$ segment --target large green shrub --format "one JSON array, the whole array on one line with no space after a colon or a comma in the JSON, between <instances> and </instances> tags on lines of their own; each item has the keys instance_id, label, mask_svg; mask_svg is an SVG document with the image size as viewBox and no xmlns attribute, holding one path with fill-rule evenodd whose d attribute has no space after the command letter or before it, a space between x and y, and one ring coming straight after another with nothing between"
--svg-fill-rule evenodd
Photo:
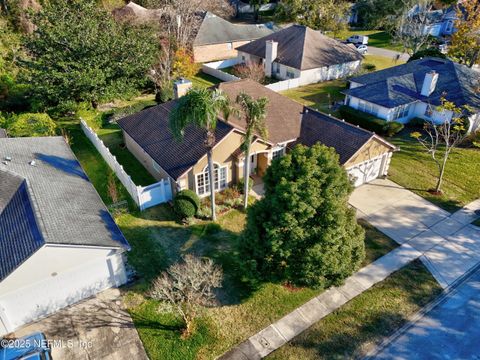
<instances>
[{"instance_id":1,"label":"large green shrub","mask_svg":"<svg viewBox=\"0 0 480 360\"><path fill-rule=\"evenodd\" d=\"M379 134L383 133L386 122L385 120L378 118L373 115L359 111L348 106L344 105L339 108L340 116L348 122L359 126L367 130L369 130Z\"/></svg>"},{"instance_id":2,"label":"large green shrub","mask_svg":"<svg viewBox=\"0 0 480 360\"><path fill-rule=\"evenodd\" d=\"M8 126L8 132L10 136L15 137L29 137L48 136L52 136L56 135L56 131L57 127L55 122L51 119L49 115L44 113L25 113L13 117Z\"/></svg>"},{"instance_id":3,"label":"large green shrub","mask_svg":"<svg viewBox=\"0 0 480 360\"><path fill-rule=\"evenodd\" d=\"M394 121L389 121L391 122L387 122L384 127L384 133L388 136L390 137L398 133L404 129L404 125L401 123Z\"/></svg>"},{"instance_id":4,"label":"large green shrub","mask_svg":"<svg viewBox=\"0 0 480 360\"><path fill-rule=\"evenodd\" d=\"M190 190L182 190L177 193L174 199L173 204L175 213L181 218L184 219L194 217L197 213L200 206L200 200L196 193Z\"/></svg>"},{"instance_id":5,"label":"large green shrub","mask_svg":"<svg viewBox=\"0 0 480 360\"><path fill-rule=\"evenodd\" d=\"M298 145L290 152L269 167L264 178L265 196L249 208L246 228L240 243L240 257L244 262L247 277L251 279L259 279L290 282L297 285L323 288L340 283L358 269L365 256L364 241L364 231L356 222L355 213L348 205L348 198L353 189L346 172L339 163L339 159L334 149L319 144L309 147Z\"/></svg>"}]
</instances>

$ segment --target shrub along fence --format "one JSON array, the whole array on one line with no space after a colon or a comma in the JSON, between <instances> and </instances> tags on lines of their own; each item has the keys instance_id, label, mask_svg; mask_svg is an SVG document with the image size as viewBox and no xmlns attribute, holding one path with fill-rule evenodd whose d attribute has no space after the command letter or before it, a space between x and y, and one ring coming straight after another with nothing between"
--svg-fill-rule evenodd
<instances>
[{"instance_id":1,"label":"shrub along fence","mask_svg":"<svg viewBox=\"0 0 480 360\"><path fill-rule=\"evenodd\" d=\"M404 127L404 125L398 122L392 121L387 122L387 121L376 117L373 115L359 111L346 105L344 105L339 108L340 116L348 122L353 124L358 125L363 128L382 135L392 136L401 131Z\"/></svg>"},{"instance_id":2,"label":"shrub along fence","mask_svg":"<svg viewBox=\"0 0 480 360\"><path fill-rule=\"evenodd\" d=\"M102 157L113 171L126 189L132 198L142 211L150 207L170 201L172 198L172 191L170 179L163 179L156 183L145 187L137 186L126 172L123 167L98 136L94 130L89 127L83 119L80 120L81 126L84 133L98 151Z\"/></svg>"}]
</instances>

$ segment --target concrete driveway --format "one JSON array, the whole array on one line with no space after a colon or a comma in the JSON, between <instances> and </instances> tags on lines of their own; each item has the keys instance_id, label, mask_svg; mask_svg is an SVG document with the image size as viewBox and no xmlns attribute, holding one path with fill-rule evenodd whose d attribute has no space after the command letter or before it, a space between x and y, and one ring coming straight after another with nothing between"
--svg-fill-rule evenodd
<instances>
[{"instance_id":1,"label":"concrete driveway","mask_svg":"<svg viewBox=\"0 0 480 360\"><path fill-rule=\"evenodd\" d=\"M408 190L388 180L377 179L354 190L349 203L357 209L357 216L366 220L401 245L407 243L423 254L421 260L440 284L445 288L452 284L480 261L480 228L469 224L480 216L480 200L475 201L453 214L449 213Z\"/></svg>"},{"instance_id":2,"label":"concrete driveway","mask_svg":"<svg viewBox=\"0 0 480 360\"><path fill-rule=\"evenodd\" d=\"M456 287L423 315L397 333L384 348L369 358L374 359L459 359L480 359L480 272L478 269L474 274Z\"/></svg>"},{"instance_id":3,"label":"concrete driveway","mask_svg":"<svg viewBox=\"0 0 480 360\"><path fill-rule=\"evenodd\" d=\"M137 332L128 313L123 310L119 289L109 289L99 294L95 297L64 309L44 319L26 326L15 332L15 336L23 336L36 331L44 332L51 343L53 359L83 360L88 359L129 360L149 360Z\"/></svg>"}]
</instances>

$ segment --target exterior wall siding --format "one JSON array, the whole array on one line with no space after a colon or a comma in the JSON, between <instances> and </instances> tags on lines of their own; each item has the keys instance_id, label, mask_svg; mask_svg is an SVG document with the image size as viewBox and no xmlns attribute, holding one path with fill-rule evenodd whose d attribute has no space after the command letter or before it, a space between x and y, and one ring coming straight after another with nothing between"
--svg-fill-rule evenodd
<instances>
[{"instance_id":1,"label":"exterior wall siding","mask_svg":"<svg viewBox=\"0 0 480 360\"><path fill-rule=\"evenodd\" d=\"M364 145L361 150L345 163L343 167L348 168L363 162L380 156L393 150L380 141L374 138Z\"/></svg>"},{"instance_id":2,"label":"exterior wall siding","mask_svg":"<svg viewBox=\"0 0 480 360\"><path fill-rule=\"evenodd\" d=\"M242 41L228 42L216 44L204 45L198 45L193 47L194 61L197 62L206 62L234 58L237 56L237 52L236 48L241 46L250 42L252 40Z\"/></svg>"}]
</instances>

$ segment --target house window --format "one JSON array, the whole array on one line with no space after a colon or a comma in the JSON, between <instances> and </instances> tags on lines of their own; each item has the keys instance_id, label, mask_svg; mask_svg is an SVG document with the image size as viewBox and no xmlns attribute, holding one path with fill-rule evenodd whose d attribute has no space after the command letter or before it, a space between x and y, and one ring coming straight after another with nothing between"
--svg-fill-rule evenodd
<instances>
[{"instance_id":1,"label":"house window","mask_svg":"<svg viewBox=\"0 0 480 360\"><path fill-rule=\"evenodd\" d=\"M395 120L403 118L408 116L410 108L410 104L406 105L404 105L397 107L393 109L393 113L392 120Z\"/></svg>"},{"instance_id":2,"label":"house window","mask_svg":"<svg viewBox=\"0 0 480 360\"><path fill-rule=\"evenodd\" d=\"M227 172L228 166L224 166L220 167L218 164L214 164L214 187L215 191L224 190L227 186ZM196 175L196 179L197 193L201 196L209 194L210 186L209 176L208 171L208 164L204 169L202 173Z\"/></svg>"},{"instance_id":3,"label":"house window","mask_svg":"<svg viewBox=\"0 0 480 360\"><path fill-rule=\"evenodd\" d=\"M227 48L228 50L232 50L233 46L234 45L230 42L228 43L227 44Z\"/></svg>"},{"instance_id":4,"label":"house window","mask_svg":"<svg viewBox=\"0 0 480 360\"><path fill-rule=\"evenodd\" d=\"M295 76L294 72L290 71L292 70L287 70L286 73L287 78L293 79Z\"/></svg>"},{"instance_id":5,"label":"house window","mask_svg":"<svg viewBox=\"0 0 480 360\"><path fill-rule=\"evenodd\" d=\"M376 116L377 116L378 112L378 108L374 104L360 100L359 102L358 109L361 111L372 114Z\"/></svg>"},{"instance_id":6,"label":"house window","mask_svg":"<svg viewBox=\"0 0 480 360\"><path fill-rule=\"evenodd\" d=\"M284 149L286 148L281 148L274 150L272 153L272 160L274 160L283 156L284 154Z\"/></svg>"},{"instance_id":7,"label":"house window","mask_svg":"<svg viewBox=\"0 0 480 360\"><path fill-rule=\"evenodd\" d=\"M245 56L243 55L240 57L242 58L242 62L245 62Z\"/></svg>"}]
</instances>

